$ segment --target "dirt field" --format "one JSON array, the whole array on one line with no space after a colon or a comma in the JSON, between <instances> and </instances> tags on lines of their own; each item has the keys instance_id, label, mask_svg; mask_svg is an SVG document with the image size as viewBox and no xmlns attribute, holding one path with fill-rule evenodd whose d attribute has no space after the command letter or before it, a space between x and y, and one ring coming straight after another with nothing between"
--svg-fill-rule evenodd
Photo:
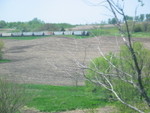
<instances>
[{"instance_id":1,"label":"dirt field","mask_svg":"<svg viewBox=\"0 0 150 113\"><path fill-rule=\"evenodd\" d=\"M106 106L101 108L95 109L90 109L78 110L80 109L70 111L60 112L53 112L56 113L118 113L116 108L115 108L111 106ZM49 112L40 112L34 108L23 108L21 113L51 113Z\"/></svg>"},{"instance_id":2,"label":"dirt field","mask_svg":"<svg viewBox=\"0 0 150 113\"><path fill-rule=\"evenodd\" d=\"M77 67L74 61L82 63L88 63L91 59L95 57L100 56L100 52L98 50L98 45L104 53L106 53L110 51L116 52L118 51L118 47L116 43L121 44L122 44L122 38L106 37L93 38L81 39L76 39L60 37L46 37L48 38L44 38L32 40L13 40L7 39L3 40L5 44L4 53L5 51L4 57L5 59L9 59L12 61L8 63L1 63L0 70L0 75L3 76L8 76L9 79L19 82L24 83L36 83L56 85L75 85L76 81L78 81L78 85L83 85L84 83L84 78L81 71L80 71L75 67ZM137 38L139 39L133 39L143 42L150 50L150 37L149 39L141 38Z\"/></svg>"}]
</instances>

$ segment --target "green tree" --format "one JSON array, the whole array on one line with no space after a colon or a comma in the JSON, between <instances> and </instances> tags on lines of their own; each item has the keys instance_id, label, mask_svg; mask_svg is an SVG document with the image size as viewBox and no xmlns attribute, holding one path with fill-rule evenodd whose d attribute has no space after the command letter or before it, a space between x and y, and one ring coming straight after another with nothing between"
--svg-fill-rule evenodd
<instances>
[{"instance_id":1,"label":"green tree","mask_svg":"<svg viewBox=\"0 0 150 113\"><path fill-rule=\"evenodd\" d=\"M140 14L140 21L143 22L145 18L145 15L144 14Z\"/></svg>"},{"instance_id":2,"label":"green tree","mask_svg":"<svg viewBox=\"0 0 150 113\"><path fill-rule=\"evenodd\" d=\"M133 17L126 15L126 20L133 21Z\"/></svg>"},{"instance_id":3,"label":"green tree","mask_svg":"<svg viewBox=\"0 0 150 113\"><path fill-rule=\"evenodd\" d=\"M0 28L2 28L6 27L6 22L3 20L1 20L0 23Z\"/></svg>"},{"instance_id":4,"label":"green tree","mask_svg":"<svg viewBox=\"0 0 150 113\"><path fill-rule=\"evenodd\" d=\"M146 14L146 21L150 22L150 14Z\"/></svg>"},{"instance_id":5,"label":"green tree","mask_svg":"<svg viewBox=\"0 0 150 113\"><path fill-rule=\"evenodd\" d=\"M117 23L116 18L111 18L113 19L108 19L108 24L116 24Z\"/></svg>"},{"instance_id":6,"label":"green tree","mask_svg":"<svg viewBox=\"0 0 150 113\"><path fill-rule=\"evenodd\" d=\"M65 31L65 28L63 26L60 31Z\"/></svg>"},{"instance_id":7,"label":"green tree","mask_svg":"<svg viewBox=\"0 0 150 113\"><path fill-rule=\"evenodd\" d=\"M140 17L139 16L135 16L135 21L140 22Z\"/></svg>"}]
</instances>

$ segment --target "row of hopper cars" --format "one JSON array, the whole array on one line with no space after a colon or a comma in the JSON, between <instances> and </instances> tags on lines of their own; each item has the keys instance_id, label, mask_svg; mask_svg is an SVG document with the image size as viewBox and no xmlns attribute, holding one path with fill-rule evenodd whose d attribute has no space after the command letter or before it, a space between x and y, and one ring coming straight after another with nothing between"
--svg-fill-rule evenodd
<instances>
[{"instance_id":1,"label":"row of hopper cars","mask_svg":"<svg viewBox=\"0 0 150 113\"><path fill-rule=\"evenodd\" d=\"M21 32L7 33L0 33L0 37L14 37L29 36L42 36L57 35L69 35L84 36L88 36L89 34L89 32L87 31L58 31L52 32L46 31L44 32Z\"/></svg>"}]
</instances>

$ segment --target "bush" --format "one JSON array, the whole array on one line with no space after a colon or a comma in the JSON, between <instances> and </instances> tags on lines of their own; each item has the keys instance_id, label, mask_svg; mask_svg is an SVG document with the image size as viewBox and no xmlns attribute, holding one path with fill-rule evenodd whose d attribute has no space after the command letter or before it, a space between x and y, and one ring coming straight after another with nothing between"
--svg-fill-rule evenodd
<instances>
[{"instance_id":1,"label":"bush","mask_svg":"<svg viewBox=\"0 0 150 113\"><path fill-rule=\"evenodd\" d=\"M150 32L150 22L143 22L142 25L142 31L145 32Z\"/></svg>"},{"instance_id":2,"label":"bush","mask_svg":"<svg viewBox=\"0 0 150 113\"><path fill-rule=\"evenodd\" d=\"M133 21L129 21L128 28L129 26L129 31L136 32L150 32L150 22L149 22L135 23L135 26ZM122 27L122 30L126 32L126 28L124 24Z\"/></svg>"},{"instance_id":3,"label":"bush","mask_svg":"<svg viewBox=\"0 0 150 113\"><path fill-rule=\"evenodd\" d=\"M103 84L109 88L110 87L106 80L105 78L104 80L104 76L107 77L113 86L114 89L121 99L128 103L129 103L132 105L138 106L138 102L139 103L146 106L145 102L142 100L144 100L139 91L138 88L131 84L124 81L130 81L131 79L131 77L123 75L125 74L123 73L129 73L127 74L132 75L132 79L136 85L137 84L138 84L137 74L135 70L135 65L132 59L132 55L130 52L128 47L127 46L123 46L120 48L120 52L117 55L111 54L105 56L105 59L104 57L100 57L93 59L91 63L89 65L90 70L87 70L86 73L86 77L91 80L98 81ZM133 47L139 66L142 71L141 72L143 85L148 95L150 96L150 88L149 90L150 84L150 62L150 50L146 49L141 43L137 42L135 42L134 44L133 42ZM87 87L93 87L93 91L95 89L104 89L102 86L89 82L93 85L90 85L86 83ZM108 99L113 98L114 100L115 96L113 94L105 89L107 91L106 95L108 95L107 98ZM110 62L115 66L110 65L109 61ZM117 69L121 70L121 72L117 70ZM118 68L114 68L114 66L116 67ZM116 76L112 76L112 74L114 75ZM107 61L106 59L107 57Z\"/></svg>"},{"instance_id":4,"label":"bush","mask_svg":"<svg viewBox=\"0 0 150 113\"><path fill-rule=\"evenodd\" d=\"M150 21L148 24L147 32L150 32Z\"/></svg>"},{"instance_id":5,"label":"bush","mask_svg":"<svg viewBox=\"0 0 150 113\"><path fill-rule=\"evenodd\" d=\"M140 24L136 24L133 29L134 32L142 32L142 25Z\"/></svg>"},{"instance_id":6,"label":"bush","mask_svg":"<svg viewBox=\"0 0 150 113\"><path fill-rule=\"evenodd\" d=\"M27 98L25 96L25 89L19 85L15 83L8 81L5 79L0 78L0 113L14 113L19 112L19 109L24 106L24 105L27 101L26 102Z\"/></svg>"},{"instance_id":7,"label":"bush","mask_svg":"<svg viewBox=\"0 0 150 113\"><path fill-rule=\"evenodd\" d=\"M93 69L91 70L87 70L86 75L87 78L91 79L95 79L95 77L98 77L99 78L101 82L105 83L106 81L102 78L100 78L98 73L94 73L97 72L108 73L112 71L112 67L108 65L110 64L107 62L109 61L105 60L106 59L102 57L98 57L98 58L93 59L91 63L89 64L89 68ZM85 81L86 87L87 87L87 91L90 91L96 93L104 91L102 92L105 93L104 98L108 100L112 100L113 98L112 94L104 88L96 84L94 84L88 81ZM117 60L113 54L111 53L109 53L109 54L105 56L105 57L114 64L117 65Z\"/></svg>"},{"instance_id":8,"label":"bush","mask_svg":"<svg viewBox=\"0 0 150 113\"><path fill-rule=\"evenodd\" d=\"M2 50L4 46L4 43L0 40L0 61L2 58L3 53Z\"/></svg>"}]
</instances>

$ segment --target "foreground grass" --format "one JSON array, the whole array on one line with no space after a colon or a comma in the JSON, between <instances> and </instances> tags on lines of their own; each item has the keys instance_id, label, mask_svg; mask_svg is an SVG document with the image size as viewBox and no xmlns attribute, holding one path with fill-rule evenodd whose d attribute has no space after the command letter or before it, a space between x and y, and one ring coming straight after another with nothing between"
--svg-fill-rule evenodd
<instances>
[{"instance_id":1,"label":"foreground grass","mask_svg":"<svg viewBox=\"0 0 150 113\"><path fill-rule=\"evenodd\" d=\"M28 94L33 96L32 100L27 104L28 107L32 107L44 112L54 112L71 110L78 109L94 108L99 107L105 106L105 105L109 103L104 99L100 98L101 97L96 94L94 94L87 92L85 92L85 87L81 86L77 87L73 86L57 86L43 85L39 85L27 84L23 86L25 86L29 93Z\"/></svg>"}]
</instances>

